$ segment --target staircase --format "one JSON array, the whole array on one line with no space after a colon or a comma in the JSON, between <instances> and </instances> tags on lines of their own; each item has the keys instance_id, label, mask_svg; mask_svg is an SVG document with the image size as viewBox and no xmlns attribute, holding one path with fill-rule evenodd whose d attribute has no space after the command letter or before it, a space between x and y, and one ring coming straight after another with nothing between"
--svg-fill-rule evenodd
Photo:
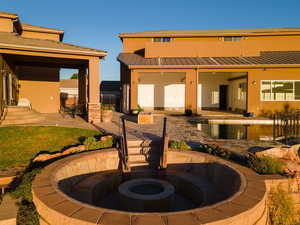
<instances>
[{"instance_id":1,"label":"staircase","mask_svg":"<svg viewBox=\"0 0 300 225\"><path fill-rule=\"evenodd\" d=\"M10 106L6 108L7 112L5 116L3 121L2 121L1 125L19 125L26 124L37 123L44 120L44 117L39 113L33 110L28 107L12 106Z\"/></svg>"},{"instance_id":2,"label":"staircase","mask_svg":"<svg viewBox=\"0 0 300 225\"><path fill-rule=\"evenodd\" d=\"M161 145L161 141L145 140L129 140L127 141L128 153L128 164L132 171L135 170L140 170L144 168L157 169L159 165L160 156L159 153Z\"/></svg>"}]
</instances>

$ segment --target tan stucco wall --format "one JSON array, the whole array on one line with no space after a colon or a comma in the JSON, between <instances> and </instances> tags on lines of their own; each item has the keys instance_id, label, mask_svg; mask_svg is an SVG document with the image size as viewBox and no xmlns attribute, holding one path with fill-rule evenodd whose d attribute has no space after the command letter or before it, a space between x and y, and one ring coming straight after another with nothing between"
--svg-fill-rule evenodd
<instances>
[{"instance_id":1,"label":"tan stucco wall","mask_svg":"<svg viewBox=\"0 0 300 225\"><path fill-rule=\"evenodd\" d=\"M44 113L54 113L58 112L60 107L59 82L59 69L54 68L36 67L23 66L18 68L19 79L20 89L20 98L26 98L30 100L33 109L39 112Z\"/></svg>"},{"instance_id":2,"label":"tan stucco wall","mask_svg":"<svg viewBox=\"0 0 300 225\"><path fill-rule=\"evenodd\" d=\"M300 69L285 68L287 69L280 69L252 70L248 72L248 101L247 103L249 112L254 112L257 116L264 111L269 111L282 110L285 104L289 104L293 108L300 109L300 101L260 101L260 92L261 80L300 80Z\"/></svg>"},{"instance_id":3,"label":"tan stucco wall","mask_svg":"<svg viewBox=\"0 0 300 225\"><path fill-rule=\"evenodd\" d=\"M263 36L245 37L245 40L233 42L224 42L222 37L181 38L172 38L172 42L166 43L153 42L151 38L123 38L123 52L134 52L138 50L145 49L145 57L211 57L248 56L258 56L261 51L293 51L300 50L300 35L295 35L287 36L281 35L283 36Z\"/></svg>"},{"instance_id":4,"label":"tan stucco wall","mask_svg":"<svg viewBox=\"0 0 300 225\"><path fill-rule=\"evenodd\" d=\"M13 23L11 19L7 18L0 18L0 32L13 32Z\"/></svg>"},{"instance_id":5,"label":"tan stucco wall","mask_svg":"<svg viewBox=\"0 0 300 225\"><path fill-rule=\"evenodd\" d=\"M21 35L23 37L31 38L44 39L59 41L60 39L60 38L59 34L47 33L41 32L27 31L23 31Z\"/></svg>"}]
</instances>

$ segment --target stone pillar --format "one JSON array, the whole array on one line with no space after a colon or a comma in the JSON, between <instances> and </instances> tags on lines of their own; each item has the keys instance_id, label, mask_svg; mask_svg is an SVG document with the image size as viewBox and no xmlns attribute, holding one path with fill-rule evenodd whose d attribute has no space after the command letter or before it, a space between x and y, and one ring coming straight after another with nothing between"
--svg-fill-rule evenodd
<instances>
[{"instance_id":1,"label":"stone pillar","mask_svg":"<svg viewBox=\"0 0 300 225\"><path fill-rule=\"evenodd\" d=\"M81 110L85 112L86 112L87 94L87 87L86 82L87 76L87 72L86 68L81 68L79 69L78 78L78 104Z\"/></svg>"},{"instance_id":2,"label":"stone pillar","mask_svg":"<svg viewBox=\"0 0 300 225\"><path fill-rule=\"evenodd\" d=\"M130 110L137 109L138 103L138 72L135 70L131 70L130 83Z\"/></svg>"},{"instance_id":3,"label":"stone pillar","mask_svg":"<svg viewBox=\"0 0 300 225\"><path fill-rule=\"evenodd\" d=\"M88 122L93 123L99 123L100 121L100 91L99 74L100 76L99 69L99 58L93 58L89 60L89 65L88 88Z\"/></svg>"},{"instance_id":4,"label":"stone pillar","mask_svg":"<svg viewBox=\"0 0 300 225\"><path fill-rule=\"evenodd\" d=\"M191 69L186 72L185 87L185 109L188 110L192 110L193 113L197 113L197 70L195 69Z\"/></svg>"}]
</instances>

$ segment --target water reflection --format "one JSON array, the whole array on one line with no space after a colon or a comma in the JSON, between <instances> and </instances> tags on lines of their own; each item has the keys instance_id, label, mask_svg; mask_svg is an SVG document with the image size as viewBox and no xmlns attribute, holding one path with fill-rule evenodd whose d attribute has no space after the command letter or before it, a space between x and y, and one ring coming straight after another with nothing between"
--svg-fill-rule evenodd
<instances>
[{"instance_id":1,"label":"water reflection","mask_svg":"<svg viewBox=\"0 0 300 225\"><path fill-rule=\"evenodd\" d=\"M239 125L217 124L204 124L198 123L197 125L197 129L203 132L209 136L216 139L226 139L247 140L262 140L266 141L273 140L272 130L272 126L270 125Z\"/></svg>"}]
</instances>

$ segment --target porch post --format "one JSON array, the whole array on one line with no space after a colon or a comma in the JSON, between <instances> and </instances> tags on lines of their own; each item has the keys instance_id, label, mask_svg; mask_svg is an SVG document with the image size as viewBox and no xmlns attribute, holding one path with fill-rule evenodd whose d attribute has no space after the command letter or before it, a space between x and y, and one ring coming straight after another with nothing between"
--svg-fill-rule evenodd
<instances>
[{"instance_id":1,"label":"porch post","mask_svg":"<svg viewBox=\"0 0 300 225\"><path fill-rule=\"evenodd\" d=\"M89 60L89 65L88 88L88 122L93 123L99 123L100 121L100 96L99 71L99 58L96 58L96 57Z\"/></svg>"},{"instance_id":2,"label":"porch post","mask_svg":"<svg viewBox=\"0 0 300 225\"><path fill-rule=\"evenodd\" d=\"M197 70L195 69L191 70L187 70L186 72L185 87L185 109L188 110L192 110L193 113L197 113Z\"/></svg>"},{"instance_id":3,"label":"porch post","mask_svg":"<svg viewBox=\"0 0 300 225\"><path fill-rule=\"evenodd\" d=\"M138 104L138 72L135 70L131 70L130 83L130 109L132 110L137 108Z\"/></svg>"},{"instance_id":4,"label":"porch post","mask_svg":"<svg viewBox=\"0 0 300 225\"><path fill-rule=\"evenodd\" d=\"M86 76L87 69L85 68L81 68L79 69L78 78L78 104L81 110L82 110L86 112L87 95Z\"/></svg>"}]
</instances>

